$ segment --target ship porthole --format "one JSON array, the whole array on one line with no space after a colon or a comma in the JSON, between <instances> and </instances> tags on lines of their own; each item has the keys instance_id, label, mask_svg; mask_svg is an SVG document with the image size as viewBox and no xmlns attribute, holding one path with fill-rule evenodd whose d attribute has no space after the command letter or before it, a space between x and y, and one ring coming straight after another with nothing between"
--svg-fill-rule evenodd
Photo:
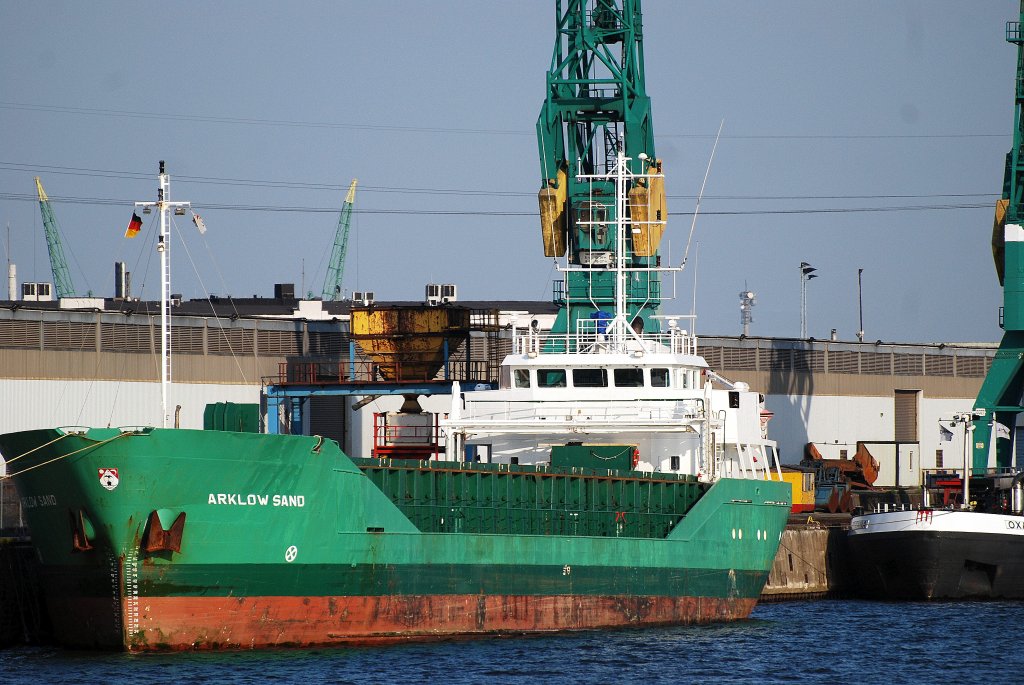
<instances>
[{"instance_id":1,"label":"ship porthole","mask_svg":"<svg viewBox=\"0 0 1024 685\"><path fill-rule=\"evenodd\" d=\"M743 533L742 529L738 529L738 539L742 540L743 536Z\"/></svg>"},{"instance_id":2,"label":"ship porthole","mask_svg":"<svg viewBox=\"0 0 1024 685\"><path fill-rule=\"evenodd\" d=\"M736 539L736 529L732 529L732 538L735 539Z\"/></svg>"}]
</instances>

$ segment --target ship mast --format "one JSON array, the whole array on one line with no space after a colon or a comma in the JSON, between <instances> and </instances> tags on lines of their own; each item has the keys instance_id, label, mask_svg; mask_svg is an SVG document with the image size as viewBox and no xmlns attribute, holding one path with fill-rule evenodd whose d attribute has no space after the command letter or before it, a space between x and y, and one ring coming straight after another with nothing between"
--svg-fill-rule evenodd
<instances>
[{"instance_id":1,"label":"ship mast","mask_svg":"<svg viewBox=\"0 0 1024 685\"><path fill-rule=\"evenodd\" d=\"M169 421L168 401L170 384L172 380L171 349L170 247L169 232L171 211L179 215L184 215L186 208L191 209L190 202L170 202L170 179L165 170L165 163L162 159L159 163L159 175L158 198L156 202L135 202L135 207L142 207L144 212L149 212L155 207L160 215L160 231L156 248L161 261L161 419L163 428L167 428Z\"/></svg>"},{"instance_id":2,"label":"ship mast","mask_svg":"<svg viewBox=\"0 0 1024 685\"><path fill-rule=\"evenodd\" d=\"M636 212L627 212L630 188L639 182L648 184L657 179L663 179L663 175L652 168L648 173L635 173L629 168L632 159L619 150L616 155L613 168L607 174L580 174L576 177L579 182L591 184L613 182L615 195L614 217L615 237L613 260L608 266L614 273L614 313L604 333L606 344L621 352L627 351L626 343L631 339L640 340L640 333L633 328L634 321L630 321L630 279L632 274L656 271L677 271L682 267L651 267L633 264L627 250L628 240L642 231L664 226L665 220L635 216ZM589 230L608 223L601 218L595 220L592 216L589 220L579 220L578 224ZM637 156L642 163L646 163L649 157L643 152ZM581 270L558 266L559 270L565 272Z\"/></svg>"}]
</instances>

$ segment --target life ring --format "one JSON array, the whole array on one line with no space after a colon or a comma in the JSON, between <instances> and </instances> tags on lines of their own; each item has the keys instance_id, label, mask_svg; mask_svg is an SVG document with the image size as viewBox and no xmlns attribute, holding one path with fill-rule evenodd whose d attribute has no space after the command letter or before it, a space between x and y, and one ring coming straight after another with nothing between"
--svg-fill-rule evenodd
<instances>
[{"instance_id":1,"label":"life ring","mask_svg":"<svg viewBox=\"0 0 1024 685\"><path fill-rule=\"evenodd\" d=\"M638 465L640 457L640 453L638 448L635 448L633 452L632 461L632 468L635 469Z\"/></svg>"}]
</instances>

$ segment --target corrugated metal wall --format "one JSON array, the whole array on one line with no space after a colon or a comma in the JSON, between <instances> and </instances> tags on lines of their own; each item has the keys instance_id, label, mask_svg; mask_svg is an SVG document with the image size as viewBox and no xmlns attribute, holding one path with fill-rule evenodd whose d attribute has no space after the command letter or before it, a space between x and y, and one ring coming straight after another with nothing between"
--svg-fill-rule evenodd
<instances>
[{"instance_id":1,"label":"corrugated metal wall","mask_svg":"<svg viewBox=\"0 0 1024 685\"><path fill-rule=\"evenodd\" d=\"M310 432L315 435L319 435L337 441L344 451L346 447L346 438L348 418L346 411L346 396L315 396L310 398Z\"/></svg>"},{"instance_id":2,"label":"corrugated metal wall","mask_svg":"<svg viewBox=\"0 0 1024 685\"><path fill-rule=\"evenodd\" d=\"M895 406L894 415L894 439L898 442L915 442L919 440L918 401L920 392L916 390L902 390L896 389L894 393Z\"/></svg>"},{"instance_id":3,"label":"corrugated metal wall","mask_svg":"<svg viewBox=\"0 0 1024 685\"><path fill-rule=\"evenodd\" d=\"M58 426L95 426L160 425L160 383L71 380L60 381L0 379L0 397L4 398L0 412L0 433ZM179 383L171 387L170 397L171 415L176 405L181 405L181 428L203 429L203 413L207 403L219 402L258 403L260 398L260 385L197 384Z\"/></svg>"}]
</instances>

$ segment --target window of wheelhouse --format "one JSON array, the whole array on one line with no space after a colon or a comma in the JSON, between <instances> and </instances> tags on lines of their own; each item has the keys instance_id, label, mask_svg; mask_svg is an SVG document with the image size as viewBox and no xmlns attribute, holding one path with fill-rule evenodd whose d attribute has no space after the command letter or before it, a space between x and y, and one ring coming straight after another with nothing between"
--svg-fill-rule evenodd
<instances>
[{"instance_id":1,"label":"window of wheelhouse","mask_svg":"<svg viewBox=\"0 0 1024 685\"><path fill-rule=\"evenodd\" d=\"M606 369L600 368L588 369L590 368L578 368L572 370L573 383L574 387L582 388L591 387L607 387L607 373Z\"/></svg>"},{"instance_id":2,"label":"window of wheelhouse","mask_svg":"<svg viewBox=\"0 0 1024 685\"><path fill-rule=\"evenodd\" d=\"M537 369L537 385L542 388L567 387L567 377L564 369Z\"/></svg>"},{"instance_id":3,"label":"window of wheelhouse","mask_svg":"<svg viewBox=\"0 0 1024 685\"><path fill-rule=\"evenodd\" d=\"M530 369L515 369L513 373L514 379L515 388L530 388Z\"/></svg>"},{"instance_id":4,"label":"window of wheelhouse","mask_svg":"<svg viewBox=\"0 0 1024 685\"><path fill-rule=\"evenodd\" d=\"M668 368L653 368L650 370L651 380L651 387L670 387L670 373Z\"/></svg>"},{"instance_id":5,"label":"window of wheelhouse","mask_svg":"<svg viewBox=\"0 0 1024 685\"><path fill-rule=\"evenodd\" d=\"M640 368L617 368L613 370L615 387L643 387L643 370Z\"/></svg>"}]
</instances>

